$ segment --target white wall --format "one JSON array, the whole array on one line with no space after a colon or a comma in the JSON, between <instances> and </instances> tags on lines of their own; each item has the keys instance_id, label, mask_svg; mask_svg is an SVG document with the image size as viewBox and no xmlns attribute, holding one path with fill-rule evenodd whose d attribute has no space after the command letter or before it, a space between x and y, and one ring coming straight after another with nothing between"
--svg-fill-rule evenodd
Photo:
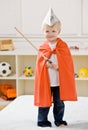
<instances>
[{"instance_id":1,"label":"white wall","mask_svg":"<svg viewBox=\"0 0 88 130\"><path fill-rule=\"evenodd\" d=\"M20 6L20 0L0 0L0 36L8 36L6 35L10 36L15 35L14 26L20 26L20 19L21 21L20 11L21 7Z\"/></svg>"},{"instance_id":2,"label":"white wall","mask_svg":"<svg viewBox=\"0 0 88 130\"><path fill-rule=\"evenodd\" d=\"M82 33L86 35L88 35L88 0L84 0L82 4L83 5L83 9L82 12L83 10L82 14L83 12L82 16L82 20L83 30L82 29L83 32Z\"/></svg>"},{"instance_id":3,"label":"white wall","mask_svg":"<svg viewBox=\"0 0 88 130\"><path fill-rule=\"evenodd\" d=\"M53 9L58 18L60 19L62 23L62 27L61 36L66 36L78 38L77 37L83 38L81 37L88 37L88 12L88 0L0 0L0 37L17 37L19 36L14 28L15 26L19 28L26 36L37 37L38 37L42 36L41 25L44 18L49 8L50 5Z\"/></svg>"},{"instance_id":4,"label":"white wall","mask_svg":"<svg viewBox=\"0 0 88 130\"><path fill-rule=\"evenodd\" d=\"M61 20L62 24L62 34L69 34L73 35L77 34L76 35L80 33L80 27L81 21L80 23L81 17L81 1L79 0L52 0L52 5L51 5L54 10L54 11L59 19ZM41 34L41 25L44 18L48 10L50 2L50 0L43 1L41 0L36 0L38 1L33 0L31 1L31 5L29 1L30 0L22 0L22 22L23 22L22 26L25 33L30 34L28 33L33 34ZM32 5L34 5L34 4L35 2L35 6ZM34 9L32 8L34 7Z\"/></svg>"}]
</instances>

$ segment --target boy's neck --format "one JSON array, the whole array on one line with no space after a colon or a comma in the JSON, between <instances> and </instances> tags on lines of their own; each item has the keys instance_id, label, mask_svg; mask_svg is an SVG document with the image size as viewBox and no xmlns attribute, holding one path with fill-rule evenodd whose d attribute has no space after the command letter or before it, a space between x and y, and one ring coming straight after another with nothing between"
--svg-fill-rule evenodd
<instances>
[{"instance_id":1,"label":"boy's neck","mask_svg":"<svg viewBox=\"0 0 88 130\"><path fill-rule=\"evenodd\" d=\"M57 41L57 39L53 41L46 41L51 44L55 44Z\"/></svg>"}]
</instances>

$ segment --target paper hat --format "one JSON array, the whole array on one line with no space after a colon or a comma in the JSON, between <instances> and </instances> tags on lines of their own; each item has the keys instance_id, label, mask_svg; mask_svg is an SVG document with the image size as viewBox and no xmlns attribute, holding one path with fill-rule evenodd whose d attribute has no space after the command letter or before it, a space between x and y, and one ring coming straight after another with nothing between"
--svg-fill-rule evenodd
<instances>
[{"instance_id":1,"label":"paper hat","mask_svg":"<svg viewBox=\"0 0 88 130\"><path fill-rule=\"evenodd\" d=\"M60 21L56 16L53 11L52 8L50 8L42 24L42 28L44 24L46 24L50 26L54 25L56 22Z\"/></svg>"}]
</instances>

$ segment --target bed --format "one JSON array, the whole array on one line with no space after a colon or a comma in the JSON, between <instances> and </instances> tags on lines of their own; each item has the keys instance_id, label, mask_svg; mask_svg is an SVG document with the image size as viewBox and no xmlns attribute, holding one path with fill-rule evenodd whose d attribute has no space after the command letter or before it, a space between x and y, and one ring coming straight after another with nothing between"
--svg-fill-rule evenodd
<instances>
[{"instance_id":1,"label":"bed","mask_svg":"<svg viewBox=\"0 0 88 130\"><path fill-rule=\"evenodd\" d=\"M37 127L36 123L37 119L37 106L36 108L33 104L33 96L25 95L24 96L20 96L18 97L6 107L2 110L0 112L0 130L36 130L34 129L38 130L42 129L41 127ZM88 97L79 97L77 102L65 102L66 107L65 110L65 114L64 119L68 122L68 126L62 127L59 128L62 130L88 130ZM52 106L49 113L49 119L52 123L52 128L47 128L47 130L55 130L58 128L54 125L53 121Z\"/></svg>"}]
</instances>

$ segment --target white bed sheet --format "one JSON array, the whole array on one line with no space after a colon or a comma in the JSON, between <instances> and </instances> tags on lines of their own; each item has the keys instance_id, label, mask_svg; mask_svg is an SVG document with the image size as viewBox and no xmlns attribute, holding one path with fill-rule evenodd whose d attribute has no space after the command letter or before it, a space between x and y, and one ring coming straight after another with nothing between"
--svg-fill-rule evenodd
<instances>
[{"instance_id":1,"label":"white bed sheet","mask_svg":"<svg viewBox=\"0 0 88 130\"><path fill-rule=\"evenodd\" d=\"M36 108L33 104L33 96L26 95L24 96L20 96L15 99L12 103L10 103L7 107L0 111L0 130L36 130L34 129L38 130L42 129L41 127L37 127L36 123L37 121L37 106ZM77 102L65 102L65 107L66 105L64 119L65 120L68 122L68 126L64 127L60 127L57 129L66 130L88 130L88 97L79 97ZM52 106L49 113L49 120L50 120L52 124L52 128L45 128L43 129L51 130L55 130L58 128L54 125L53 120Z\"/></svg>"}]
</instances>

